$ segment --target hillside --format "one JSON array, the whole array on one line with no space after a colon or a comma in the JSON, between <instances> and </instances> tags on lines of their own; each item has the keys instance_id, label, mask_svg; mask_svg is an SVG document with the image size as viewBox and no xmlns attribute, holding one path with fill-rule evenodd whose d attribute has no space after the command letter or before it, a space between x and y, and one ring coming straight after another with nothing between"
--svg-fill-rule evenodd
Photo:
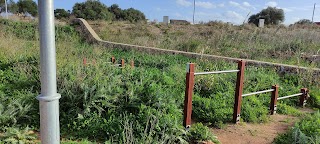
<instances>
[{"instance_id":1,"label":"hillside","mask_svg":"<svg viewBox=\"0 0 320 144\"><path fill-rule=\"evenodd\" d=\"M151 55L134 51L123 51L116 49L111 49L98 45L92 45L84 42L73 26L56 26L57 54L57 70L58 92L63 96L60 100L60 123L63 142L77 141L103 143L103 142L116 143L182 143L206 140L217 141L216 137L209 131L208 127L218 127L222 124L231 122L234 97L235 74L214 75L197 77L195 83L193 106L193 119L201 124L187 132L182 126L183 104L185 85L185 71L187 62L193 62L197 64L196 71L236 69L236 63L228 63L224 61L218 61L212 62L201 59L193 59L178 55ZM38 133L39 125L38 101L34 98L40 93L39 70L39 43L36 23L15 22L4 20L0 20L0 107L0 141L8 141L16 138L19 133L24 136L32 136L32 138L25 137L23 140L28 143L37 142L38 136L31 133ZM288 95L299 92L300 88L306 87L310 89L311 98L309 102L310 107L319 107L319 97L318 82L313 82L312 77L303 79L297 75L287 74L280 75L272 68L247 67L246 72L244 93L268 89L275 84L280 85L280 96ZM242 108L242 121L252 123L264 123L270 121L269 110L270 94L262 94L255 97L244 98ZM278 102L278 114L298 115L302 114L296 109L298 98L294 98ZM122 57L127 62L134 60L136 68L132 69L128 64L124 69L108 63L113 55L117 59L117 64ZM22 130L29 126L27 132ZM87 64L82 63L85 57Z\"/></svg>"},{"instance_id":2,"label":"hillside","mask_svg":"<svg viewBox=\"0 0 320 144\"><path fill-rule=\"evenodd\" d=\"M320 27L275 27L275 26L262 29L252 25L236 26L218 22L212 22L207 24L197 25L173 25L149 24L140 23L138 24L132 24L125 22L91 22L91 24L94 29L103 40L132 44L176 50L224 56L238 58L250 59L271 62L312 67L320 67L320 58L309 58L313 55L319 55L320 47Z\"/></svg>"}]
</instances>

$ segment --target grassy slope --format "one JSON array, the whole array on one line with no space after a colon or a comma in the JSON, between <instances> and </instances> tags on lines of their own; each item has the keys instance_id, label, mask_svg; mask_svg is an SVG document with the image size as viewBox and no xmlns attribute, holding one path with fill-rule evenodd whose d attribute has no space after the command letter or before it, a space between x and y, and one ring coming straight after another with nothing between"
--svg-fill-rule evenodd
<instances>
[{"instance_id":1,"label":"grassy slope","mask_svg":"<svg viewBox=\"0 0 320 144\"><path fill-rule=\"evenodd\" d=\"M191 59L180 56L158 55L153 56L131 51L123 51L111 50L98 46L92 46L82 42L72 28L67 26L57 29L57 48L58 90L62 95L60 102L61 129L63 137L80 138L88 138L101 141L110 140L121 142L129 141L144 142L178 141L182 139L188 140L195 139L189 136L185 136L181 125L184 91L184 80L185 64L191 61L197 63L197 71L212 70L235 69L236 65L218 61L214 63L201 60ZM0 91L0 96L3 101L0 102L1 124L1 131L5 131L4 127L24 127L28 125L37 131L39 124L38 103L34 97L38 95L40 90L39 75L39 48L35 26L25 28L25 24L11 24L10 26L0 25L1 30L0 37L0 64L1 68L0 75L1 80ZM232 114L235 74L229 75L202 76L196 78L193 117L200 121L209 122L213 124L231 121ZM246 82L244 92L249 92L268 89L274 84L281 85L280 96L299 92L300 87L307 87L311 89L313 97L319 96L316 83L305 83L311 79L301 79L294 75L286 75L280 76L272 69L248 67L246 74ZM255 122L267 121L269 94L256 97L244 98L242 116L244 121ZM128 61L134 59L137 67L133 70L128 67L122 70L106 63L113 54L117 58L124 58ZM278 108L280 113L290 113L297 111L286 104L295 106L297 99L281 101ZM83 66L82 61L86 57L89 63L96 61L96 65ZM22 37L24 34L29 36Z\"/></svg>"},{"instance_id":2,"label":"grassy slope","mask_svg":"<svg viewBox=\"0 0 320 144\"><path fill-rule=\"evenodd\" d=\"M305 54L308 55L319 54L319 38L319 28L315 28L311 29L275 27L260 29L254 26L247 25L245 26L233 26L221 23L213 23L209 26L205 25L189 25L185 26L173 25L168 26L162 25L132 24L124 22L92 22L94 28L102 39L118 42L148 46L158 47L166 49L171 49L201 53L219 55L232 57L258 60L296 65L300 65L312 67L320 67L319 63L311 64L301 57Z\"/></svg>"}]
</instances>

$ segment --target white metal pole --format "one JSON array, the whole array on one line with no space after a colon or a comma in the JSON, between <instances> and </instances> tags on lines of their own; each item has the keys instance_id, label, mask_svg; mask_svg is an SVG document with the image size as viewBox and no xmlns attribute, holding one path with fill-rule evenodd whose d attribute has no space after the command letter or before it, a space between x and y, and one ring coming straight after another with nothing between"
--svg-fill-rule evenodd
<instances>
[{"instance_id":1,"label":"white metal pole","mask_svg":"<svg viewBox=\"0 0 320 144\"><path fill-rule=\"evenodd\" d=\"M57 93L56 74L56 62L55 39L54 11L53 0L38 0L39 23L40 45L40 57L41 89L41 94L37 98L40 103L40 129L41 143L46 144L60 144L60 137L59 114L59 100L61 95Z\"/></svg>"},{"instance_id":2,"label":"white metal pole","mask_svg":"<svg viewBox=\"0 0 320 144\"><path fill-rule=\"evenodd\" d=\"M312 18L312 24L314 21L314 17L316 5L316 4L315 2L314 6Z\"/></svg>"},{"instance_id":3,"label":"white metal pole","mask_svg":"<svg viewBox=\"0 0 320 144\"><path fill-rule=\"evenodd\" d=\"M5 0L5 4L6 16L7 20L8 18L8 13L7 4L7 0Z\"/></svg>"}]
</instances>

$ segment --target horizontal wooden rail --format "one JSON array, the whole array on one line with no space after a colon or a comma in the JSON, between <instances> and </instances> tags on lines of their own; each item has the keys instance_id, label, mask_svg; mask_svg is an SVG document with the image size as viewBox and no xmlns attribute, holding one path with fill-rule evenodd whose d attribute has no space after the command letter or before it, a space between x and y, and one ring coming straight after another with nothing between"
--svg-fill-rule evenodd
<instances>
[{"instance_id":1,"label":"horizontal wooden rail","mask_svg":"<svg viewBox=\"0 0 320 144\"><path fill-rule=\"evenodd\" d=\"M201 75L214 74L228 73L238 72L241 70L227 70L225 71L220 71L208 72L204 72L194 73L194 75Z\"/></svg>"},{"instance_id":2,"label":"horizontal wooden rail","mask_svg":"<svg viewBox=\"0 0 320 144\"><path fill-rule=\"evenodd\" d=\"M295 94L287 96L277 98L277 100L280 100L289 98L303 95L303 93L297 93L299 94Z\"/></svg>"},{"instance_id":3,"label":"horizontal wooden rail","mask_svg":"<svg viewBox=\"0 0 320 144\"><path fill-rule=\"evenodd\" d=\"M265 93L269 92L273 92L275 90L273 89L269 89L271 90L267 90L256 92L251 93L242 95L242 97L244 97L254 95Z\"/></svg>"}]
</instances>

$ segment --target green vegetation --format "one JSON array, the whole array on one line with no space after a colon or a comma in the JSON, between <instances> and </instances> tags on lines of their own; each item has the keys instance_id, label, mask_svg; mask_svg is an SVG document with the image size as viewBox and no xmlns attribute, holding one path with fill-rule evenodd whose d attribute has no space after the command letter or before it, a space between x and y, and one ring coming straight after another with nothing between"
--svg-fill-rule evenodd
<instances>
[{"instance_id":1,"label":"green vegetation","mask_svg":"<svg viewBox=\"0 0 320 144\"><path fill-rule=\"evenodd\" d=\"M309 25L307 24L311 25L313 22L311 20L307 19L302 19L298 21L294 24L297 25Z\"/></svg>"},{"instance_id":2,"label":"green vegetation","mask_svg":"<svg viewBox=\"0 0 320 144\"><path fill-rule=\"evenodd\" d=\"M103 40L146 46L185 51L207 54L217 55L238 58L249 59L295 65L311 67L320 67L320 61L318 60L308 59L308 56L319 54L320 38L319 27L311 27L307 29L288 27L272 27L272 26L261 29L251 25L234 26L219 22L211 22L206 24L196 25L155 25L139 23L137 24L133 24L125 22L94 22L92 26L93 28Z\"/></svg>"},{"instance_id":3,"label":"green vegetation","mask_svg":"<svg viewBox=\"0 0 320 144\"><path fill-rule=\"evenodd\" d=\"M250 16L248 22L248 23L252 23L258 26L259 22L259 19L264 19L266 25L277 25L284 21L285 20L284 11L281 9L274 7L269 7L265 9L264 9L260 12L256 14Z\"/></svg>"},{"instance_id":4,"label":"green vegetation","mask_svg":"<svg viewBox=\"0 0 320 144\"><path fill-rule=\"evenodd\" d=\"M57 72L58 92L63 96L60 100L60 121L62 137L69 140L65 143L72 143L77 140L113 143L183 143L193 141L211 140L215 142L215 138L203 124L195 124L188 133L182 126L182 116L185 82L185 66L189 61L197 63L196 71L236 69L236 65L220 61L210 62L205 60L188 58L178 55L153 55L141 53L134 51L113 50L97 45L90 45L82 41L73 27L67 26L56 26L57 52ZM39 131L39 109L38 102L35 98L40 93L39 66L39 42L37 34L37 26L31 23L13 22L0 19L0 100L0 137L4 137L2 133L12 133L19 134L23 140L29 141L27 131L22 130L28 126L35 131ZM193 116L194 120L221 127L225 123L229 122L232 118L232 113L235 82L235 74L222 74L224 75L197 76L194 91ZM273 68L265 68L247 67L246 73L244 93L268 89L273 85L278 83L281 87L280 92L281 96L297 93L301 87L308 87L314 100L313 105L319 105L318 83L313 83L312 77L303 77L299 75L284 74L279 76ZM264 122L268 120L268 110L270 98L270 93L254 97L246 97L243 101L241 117L244 122ZM132 69L128 66L122 69L108 64L112 55L118 59L123 58L127 61L134 60L136 68ZM296 105L298 98L295 98L278 102L293 109ZM89 65L84 66L82 62L83 58L87 58ZM10 128L21 129L15 132L7 132ZM193 42L189 48L193 48L198 42ZM9 135L15 139L20 140L15 136ZM282 113L287 113L286 109Z\"/></svg>"},{"instance_id":5,"label":"green vegetation","mask_svg":"<svg viewBox=\"0 0 320 144\"><path fill-rule=\"evenodd\" d=\"M295 125L288 133L278 136L276 140L275 141L276 144L290 144L294 143L305 144L319 144L320 142L320 113L319 111L315 113L304 118L299 122L295 124Z\"/></svg>"},{"instance_id":6,"label":"green vegetation","mask_svg":"<svg viewBox=\"0 0 320 144\"><path fill-rule=\"evenodd\" d=\"M18 7L14 0L7 0L7 4L8 12L15 13L18 11ZM0 12L5 12L5 0L0 0Z\"/></svg>"},{"instance_id":7,"label":"green vegetation","mask_svg":"<svg viewBox=\"0 0 320 144\"><path fill-rule=\"evenodd\" d=\"M19 0L17 3L18 8L18 12L21 13L28 13L33 16L37 16L38 13L37 4L35 1L31 0Z\"/></svg>"},{"instance_id":8,"label":"green vegetation","mask_svg":"<svg viewBox=\"0 0 320 144\"><path fill-rule=\"evenodd\" d=\"M99 1L94 1L90 0L85 2L80 3L76 3L73 8L72 14L76 17L78 18L82 18L90 20L121 20L133 22L143 21L146 19L144 14L140 11L133 8L125 9L123 10L116 4L111 5L109 8L105 5Z\"/></svg>"},{"instance_id":9,"label":"green vegetation","mask_svg":"<svg viewBox=\"0 0 320 144\"><path fill-rule=\"evenodd\" d=\"M68 19L69 18L71 14L70 10L66 11L65 9L56 9L55 8L54 13L55 18L60 19Z\"/></svg>"},{"instance_id":10,"label":"green vegetation","mask_svg":"<svg viewBox=\"0 0 320 144\"><path fill-rule=\"evenodd\" d=\"M76 3L73 7L72 14L74 14L74 16L78 18L82 18L90 20L111 20L112 16L112 14L108 11L108 7L104 4L99 1L93 0L89 0L81 3Z\"/></svg>"}]
</instances>

